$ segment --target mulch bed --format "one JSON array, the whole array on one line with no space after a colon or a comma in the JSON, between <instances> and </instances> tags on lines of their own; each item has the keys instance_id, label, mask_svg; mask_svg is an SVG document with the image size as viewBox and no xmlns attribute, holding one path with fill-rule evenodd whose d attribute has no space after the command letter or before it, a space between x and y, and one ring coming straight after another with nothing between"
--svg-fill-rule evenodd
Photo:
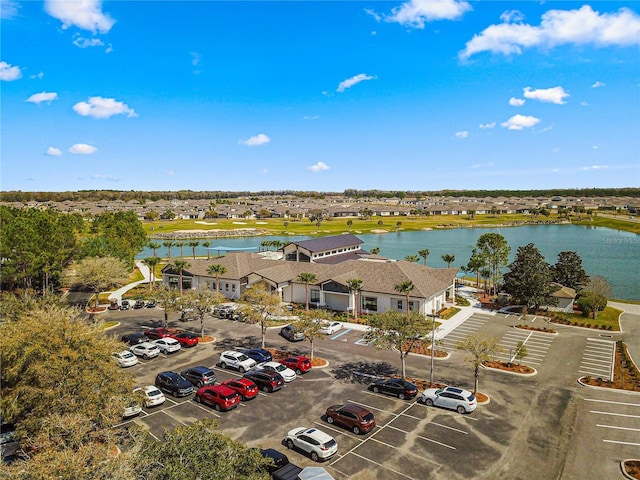
<instances>
[{"instance_id":1,"label":"mulch bed","mask_svg":"<svg viewBox=\"0 0 640 480\"><path fill-rule=\"evenodd\" d=\"M627 474L633 478L640 480L640 460L628 460L624 462L624 469Z\"/></svg>"},{"instance_id":2,"label":"mulch bed","mask_svg":"<svg viewBox=\"0 0 640 480\"><path fill-rule=\"evenodd\" d=\"M555 330L546 328L547 327L534 327L526 325L516 325L515 327L520 329L548 333L557 333Z\"/></svg>"},{"instance_id":3,"label":"mulch bed","mask_svg":"<svg viewBox=\"0 0 640 480\"><path fill-rule=\"evenodd\" d=\"M498 361L485 361L482 365L488 368L492 368L511 372L521 374L528 374L536 372L534 369L526 365L512 363L510 364L506 362Z\"/></svg>"},{"instance_id":4,"label":"mulch bed","mask_svg":"<svg viewBox=\"0 0 640 480\"><path fill-rule=\"evenodd\" d=\"M625 347L621 347L620 342L616 348L614 371L614 378L612 382L599 377L595 377L587 376L580 378L581 382L587 385L594 386L640 392L640 374L630 361L625 360L625 356L629 354L620 350Z\"/></svg>"}]
</instances>

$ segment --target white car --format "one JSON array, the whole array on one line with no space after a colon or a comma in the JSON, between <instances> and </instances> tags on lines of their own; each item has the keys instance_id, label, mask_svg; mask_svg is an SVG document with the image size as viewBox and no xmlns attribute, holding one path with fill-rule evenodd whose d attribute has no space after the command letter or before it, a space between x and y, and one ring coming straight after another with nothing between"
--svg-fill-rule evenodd
<instances>
[{"instance_id":1,"label":"white car","mask_svg":"<svg viewBox=\"0 0 640 480\"><path fill-rule=\"evenodd\" d=\"M343 324L339 322L335 321L333 322L323 322L321 329L321 333L328 335L334 334L335 333L343 328Z\"/></svg>"},{"instance_id":2,"label":"white car","mask_svg":"<svg viewBox=\"0 0 640 480\"><path fill-rule=\"evenodd\" d=\"M256 361L250 358L246 355L238 351L225 351L221 353L219 365L222 369L229 367L236 369L240 372L243 373L252 369L257 365Z\"/></svg>"},{"instance_id":3,"label":"white car","mask_svg":"<svg viewBox=\"0 0 640 480\"><path fill-rule=\"evenodd\" d=\"M160 350L157 345L149 342L144 342L136 345L131 346L129 350L134 354L139 357L143 357L145 359L153 358L159 356Z\"/></svg>"},{"instance_id":4,"label":"white car","mask_svg":"<svg viewBox=\"0 0 640 480\"><path fill-rule=\"evenodd\" d=\"M154 344L158 347L161 352L166 354L176 352L181 350L181 345L177 340L170 337L166 337L158 339L149 342Z\"/></svg>"},{"instance_id":5,"label":"white car","mask_svg":"<svg viewBox=\"0 0 640 480\"><path fill-rule=\"evenodd\" d=\"M162 391L153 385L148 385L148 386L137 388L133 390L134 394L137 392L142 392L144 395L144 403L146 407L150 407L160 405L164 403L166 399Z\"/></svg>"},{"instance_id":6,"label":"white car","mask_svg":"<svg viewBox=\"0 0 640 480\"><path fill-rule=\"evenodd\" d=\"M129 399L126 405L125 405L123 417L125 419L139 415L142 411L142 407L139 405L135 399Z\"/></svg>"},{"instance_id":7,"label":"white car","mask_svg":"<svg viewBox=\"0 0 640 480\"><path fill-rule=\"evenodd\" d=\"M447 387L437 389L435 388L426 389L419 400L422 403L428 406L437 406L458 411L460 413L472 413L477 407L477 401L475 396L472 392L456 387L447 386Z\"/></svg>"},{"instance_id":8,"label":"white car","mask_svg":"<svg viewBox=\"0 0 640 480\"><path fill-rule=\"evenodd\" d=\"M280 374L287 383L292 381L297 378L295 371L278 362L272 361L258 364L257 369L267 370L274 371Z\"/></svg>"},{"instance_id":9,"label":"white car","mask_svg":"<svg viewBox=\"0 0 640 480\"><path fill-rule=\"evenodd\" d=\"M329 458L337 453L337 443L333 437L315 428L305 428L303 427L290 430L284 440L286 446L290 449L296 448L310 455L312 460L316 461Z\"/></svg>"},{"instance_id":10,"label":"white car","mask_svg":"<svg viewBox=\"0 0 640 480\"><path fill-rule=\"evenodd\" d=\"M124 351L113 353L113 357L117 362L123 368L132 366L138 364L138 359L133 353L128 350L124 350Z\"/></svg>"}]
</instances>

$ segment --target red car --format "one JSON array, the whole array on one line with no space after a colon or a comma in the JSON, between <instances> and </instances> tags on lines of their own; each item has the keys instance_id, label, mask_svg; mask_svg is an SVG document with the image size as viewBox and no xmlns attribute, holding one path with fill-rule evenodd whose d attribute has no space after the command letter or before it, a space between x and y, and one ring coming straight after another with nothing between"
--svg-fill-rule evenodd
<instances>
[{"instance_id":1,"label":"red car","mask_svg":"<svg viewBox=\"0 0 640 480\"><path fill-rule=\"evenodd\" d=\"M166 328L158 327L159 328L155 328L147 330L143 333L150 339L158 339L168 337L172 336L171 335L170 331Z\"/></svg>"},{"instance_id":2,"label":"red car","mask_svg":"<svg viewBox=\"0 0 640 480\"><path fill-rule=\"evenodd\" d=\"M280 363L293 370L299 375L300 374L308 372L312 367L310 359L304 356L291 356L293 357L288 357L279 361Z\"/></svg>"},{"instance_id":3,"label":"red car","mask_svg":"<svg viewBox=\"0 0 640 480\"><path fill-rule=\"evenodd\" d=\"M254 398L258 395L258 388L256 384L252 381L246 378L242 377L237 379L230 379L222 382L221 385L225 386L233 390L239 394L241 401L245 401Z\"/></svg>"},{"instance_id":4,"label":"red car","mask_svg":"<svg viewBox=\"0 0 640 480\"><path fill-rule=\"evenodd\" d=\"M211 405L216 411L228 411L238 406L240 402L240 396L233 390L223 385L215 385L211 386L204 386L198 389L194 400L198 403L203 403Z\"/></svg>"},{"instance_id":5,"label":"red car","mask_svg":"<svg viewBox=\"0 0 640 480\"><path fill-rule=\"evenodd\" d=\"M171 335L171 337L178 341L182 347L192 347L198 344L199 340L198 336L190 332L182 332L176 333Z\"/></svg>"}]
</instances>

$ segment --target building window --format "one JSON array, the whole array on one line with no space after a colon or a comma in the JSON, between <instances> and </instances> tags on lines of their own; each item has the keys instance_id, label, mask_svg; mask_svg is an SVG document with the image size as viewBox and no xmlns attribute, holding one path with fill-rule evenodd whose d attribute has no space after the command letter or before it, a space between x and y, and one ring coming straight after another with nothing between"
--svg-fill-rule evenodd
<instances>
[{"instance_id":1,"label":"building window","mask_svg":"<svg viewBox=\"0 0 640 480\"><path fill-rule=\"evenodd\" d=\"M310 292L310 301L315 303L319 303L320 301L320 292L319 290L311 289Z\"/></svg>"},{"instance_id":2,"label":"building window","mask_svg":"<svg viewBox=\"0 0 640 480\"><path fill-rule=\"evenodd\" d=\"M228 293L229 289L229 284L227 283L225 283L225 291L227 291Z\"/></svg>"},{"instance_id":3,"label":"building window","mask_svg":"<svg viewBox=\"0 0 640 480\"><path fill-rule=\"evenodd\" d=\"M236 290L236 285L234 284L230 285L232 286L232 292L235 292Z\"/></svg>"},{"instance_id":4,"label":"building window","mask_svg":"<svg viewBox=\"0 0 640 480\"><path fill-rule=\"evenodd\" d=\"M377 298L375 297L363 297L362 302L362 306L364 310L369 311L377 311Z\"/></svg>"},{"instance_id":5,"label":"building window","mask_svg":"<svg viewBox=\"0 0 640 480\"><path fill-rule=\"evenodd\" d=\"M396 300L397 304L396 309L401 311L402 309L403 311L403 301L401 300Z\"/></svg>"}]
</instances>

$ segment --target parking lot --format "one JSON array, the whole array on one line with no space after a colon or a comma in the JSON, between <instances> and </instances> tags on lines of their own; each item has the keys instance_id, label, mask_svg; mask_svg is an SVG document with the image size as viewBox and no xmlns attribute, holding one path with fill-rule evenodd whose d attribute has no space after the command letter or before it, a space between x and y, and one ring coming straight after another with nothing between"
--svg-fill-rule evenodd
<instances>
[{"instance_id":1,"label":"parking lot","mask_svg":"<svg viewBox=\"0 0 640 480\"><path fill-rule=\"evenodd\" d=\"M178 399L168 396L164 405L144 410L140 416L132 420L160 440L164 429L187 424L202 418L217 418L222 432L248 445L275 448L287 454L292 462L301 466L314 465L311 459L296 451L289 451L281 443L288 430L298 427L316 427L333 436L339 445L338 454L322 464L336 479L511 478L577 478L583 461L602 458L602 465L596 462L590 473L610 474L607 448L638 448L638 426L630 425L628 430L613 428L637 419L612 414L638 415L638 407L613 403L604 405L584 398L597 398L575 381L584 354L589 348L588 336L579 330L568 330L557 337L541 334L531 335L526 344L529 351L541 355L537 377L524 378L486 370L481 372L480 390L490 395L491 402L468 415L419 404L415 399L402 401L394 397L374 393L367 388L372 378L397 373L400 362L396 353L377 349L362 342L362 332L343 330L315 342L316 355L329 360L327 368L315 368L275 393L260 393L257 398L242 403L232 411L220 413L193 400L194 395ZM214 335L217 341L139 363L129 369L136 377L138 385L152 384L157 373L166 370L179 371L189 366L202 365L213 368L219 382L240 375L234 371L216 367L221 351L234 348L259 346L259 327L210 317L206 322L207 333ZM375 413L377 427L365 436L326 423L324 412L329 405L348 402L360 405ZM452 349L450 359L436 362L435 378L438 382L472 388L473 374L462 353ZM112 316L123 323L112 333L117 336L161 324L162 311L116 312ZM510 319L500 316L473 315L469 320L471 329L517 343ZM289 343L278 335L278 328L267 332L267 347L290 349L308 355L308 342ZM429 379L429 359L412 355L407 362L408 375ZM601 437L604 450L590 450L593 443ZM576 361L567 366L568 349ZM586 437L573 432L585 428ZM630 445L604 442L619 440ZM596 474L594 478L616 478ZM517 331L527 336L532 332ZM531 477L532 470L540 474ZM186 326L176 321L175 326Z\"/></svg>"}]
</instances>

